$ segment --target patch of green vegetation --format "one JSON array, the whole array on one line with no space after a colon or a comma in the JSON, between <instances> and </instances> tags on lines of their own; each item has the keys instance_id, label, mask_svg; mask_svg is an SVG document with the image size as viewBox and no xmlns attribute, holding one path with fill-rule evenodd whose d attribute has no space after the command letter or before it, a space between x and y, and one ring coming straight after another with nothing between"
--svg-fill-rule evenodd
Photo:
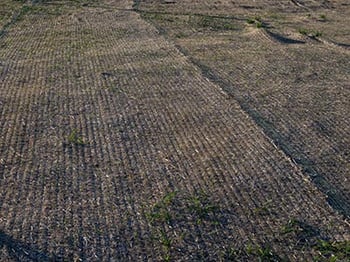
<instances>
[{"instance_id":1,"label":"patch of green vegetation","mask_svg":"<svg viewBox=\"0 0 350 262\"><path fill-rule=\"evenodd\" d=\"M75 128L74 131L73 129L69 135L68 135L67 139L70 144L78 145L81 146L86 145L86 143L81 136L78 135L78 132Z\"/></svg>"},{"instance_id":2,"label":"patch of green vegetation","mask_svg":"<svg viewBox=\"0 0 350 262\"><path fill-rule=\"evenodd\" d=\"M12 0L14 1L10 1L0 2L0 26L2 26L2 28L0 28L0 37L5 34L8 28L17 22L23 19L24 15L28 13L32 9L32 5L28 4L26 4L26 1L22 2L23 1L18 1Z\"/></svg>"},{"instance_id":3,"label":"patch of green vegetation","mask_svg":"<svg viewBox=\"0 0 350 262\"><path fill-rule=\"evenodd\" d=\"M255 19L249 18L245 21L249 24L255 24Z\"/></svg>"},{"instance_id":4,"label":"patch of green vegetation","mask_svg":"<svg viewBox=\"0 0 350 262\"><path fill-rule=\"evenodd\" d=\"M235 23L234 25L231 19L229 19L221 18L217 17L202 15L204 16L198 16L190 18L191 23L197 27L208 28L214 30L235 30L236 28Z\"/></svg>"},{"instance_id":5,"label":"patch of green vegetation","mask_svg":"<svg viewBox=\"0 0 350 262\"><path fill-rule=\"evenodd\" d=\"M208 196L203 192L193 195L185 197L181 199L175 199L179 193L176 192L170 192L165 195L160 201L153 205L150 211L146 213L146 217L151 224L164 224L162 223L170 224L174 220L183 220L196 221L197 224L199 224L204 220L213 222L213 224L217 224L217 221L212 220L215 213L219 208L218 206L214 204L210 201Z\"/></svg>"},{"instance_id":6,"label":"patch of green vegetation","mask_svg":"<svg viewBox=\"0 0 350 262\"><path fill-rule=\"evenodd\" d=\"M295 239L295 241L298 245L302 245L309 246L316 242L317 241L317 237L319 237L320 233L318 229L308 224L307 223L293 218L288 221L281 229L281 235L285 235L288 238Z\"/></svg>"},{"instance_id":7,"label":"patch of green vegetation","mask_svg":"<svg viewBox=\"0 0 350 262\"><path fill-rule=\"evenodd\" d=\"M322 32L318 31L315 31L313 34L314 37L321 37L322 36Z\"/></svg>"},{"instance_id":8,"label":"patch of green vegetation","mask_svg":"<svg viewBox=\"0 0 350 262\"><path fill-rule=\"evenodd\" d=\"M324 14L320 14L319 17L322 21L326 21L327 19L326 15Z\"/></svg>"},{"instance_id":9,"label":"patch of green vegetation","mask_svg":"<svg viewBox=\"0 0 350 262\"><path fill-rule=\"evenodd\" d=\"M222 255L222 259L225 261L237 261L241 256L242 258L242 251L238 249L230 247L231 248L227 248Z\"/></svg>"},{"instance_id":10,"label":"patch of green vegetation","mask_svg":"<svg viewBox=\"0 0 350 262\"><path fill-rule=\"evenodd\" d=\"M171 248L173 241L167 232L164 231L163 224L170 225L172 218L172 212L174 211L172 208L173 202L178 192L174 192L170 192L165 195L160 201L154 204L150 212L146 213L146 219L150 222L151 226L155 228L152 239L161 245L162 249L162 259L165 261L170 261L171 255Z\"/></svg>"},{"instance_id":11,"label":"patch of green vegetation","mask_svg":"<svg viewBox=\"0 0 350 262\"><path fill-rule=\"evenodd\" d=\"M18 14L15 18L14 22L17 22L23 20L26 15L30 14L39 15L44 15L42 14L49 15L53 15L55 16L63 14L63 6L49 7L37 4L33 5L35 4L28 5L30 4L24 4L20 10Z\"/></svg>"},{"instance_id":12,"label":"patch of green vegetation","mask_svg":"<svg viewBox=\"0 0 350 262\"><path fill-rule=\"evenodd\" d=\"M277 261L281 260L279 256L273 252L273 250L268 246L253 245L249 244L246 248L246 252L248 255L249 256L257 257L259 261Z\"/></svg>"},{"instance_id":13,"label":"patch of green vegetation","mask_svg":"<svg viewBox=\"0 0 350 262\"><path fill-rule=\"evenodd\" d=\"M170 223L171 219L171 214L166 210L161 209L157 209L147 214L146 215L148 219L151 223L157 222L161 222Z\"/></svg>"},{"instance_id":14,"label":"patch of green vegetation","mask_svg":"<svg viewBox=\"0 0 350 262\"><path fill-rule=\"evenodd\" d=\"M163 230L160 235L160 239L159 239L161 244L168 250L170 249L172 241L171 240Z\"/></svg>"},{"instance_id":15,"label":"patch of green vegetation","mask_svg":"<svg viewBox=\"0 0 350 262\"><path fill-rule=\"evenodd\" d=\"M169 224L171 221L172 217L170 212L168 209L175 197L177 193L175 192L170 192L165 195L159 202L155 204L150 212L146 213L146 216L150 223L165 223Z\"/></svg>"},{"instance_id":16,"label":"patch of green vegetation","mask_svg":"<svg viewBox=\"0 0 350 262\"><path fill-rule=\"evenodd\" d=\"M317 250L321 255L315 258L314 260L317 261L347 261L350 257L350 241L334 242L332 242L324 240L320 240L316 246L315 245L315 250Z\"/></svg>"},{"instance_id":17,"label":"patch of green vegetation","mask_svg":"<svg viewBox=\"0 0 350 262\"><path fill-rule=\"evenodd\" d=\"M153 235L153 240L155 240L161 245L162 249L162 260L165 261L170 261L171 259L171 252L172 240L164 230L159 230L156 235Z\"/></svg>"},{"instance_id":18,"label":"patch of green vegetation","mask_svg":"<svg viewBox=\"0 0 350 262\"><path fill-rule=\"evenodd\" d=\"M161 249L162 260L168 261L171 257L171 250L179 246L186 237L189 228L193 228L193 226L202 227L217 232L219 222L217 221L215 212L219 208L211 202L207 194L203 192L189 195L187 193L181 194L177 190L166 194L158 201L153 205L144 213L152 233L152 239Z\"/></svg>"},{"instance_id":19,"label":"patch of green vegetation","mask_svg":"<svg viewBox=\"0 0 350 262\"><path fill-rule=\"evenodd\" d=\"M217 206L211 203L208 197L204 192L201 192L197 195L193 196L189 198L189 209L194 216L195 217L196 217L197 224L201 223L203 219L208 219L210 215L215 213L215 211L219 209L218 208Z\"/></svg>"},{"instance_id":20,"label":"patch of green vegetation","mask_svg":"<svg viewBox=\"0 0 350 262\"><path fill-rule=\"evenodd\" d=\"M277 256L272 250L270 247L264 247L258 246L255 251L257 255L258 256L260 261L275 261Z\"/></svg>"},{"instance_id":21,"label":"patch of green vegetation","mask_svg":"<svg viewBox=\"0 0 350 262\"><path fill-rule=\"evenodd\" d=\"M282 234L286 234L297 231L299 223L300 223L299 221L295 219L292 219L290 220L282 227L281 232Z\"/></svg>"},{"instance_id":22,"label":"patch of green vegetation","mask_svg":"<svg viewBox=\"0 0 350 262\"><path fill-rule=\"evenodd\" d=\"M153 21L164 23L176 23L177 27L181 22L183 26L190 26L196 28L204 28L212 30L221 30L225 31L232 30L237 30L236 24L234 24L232 18L218 17L207 15L193 15L189 14L183 15L177 15L161 13L151 13L141 12L142 17L149 20L155 22ZM179 35L181 36L181 32Z\"/></svg>"},{"instance_id":23,"label":"patch of green vegetation","mask_svg":"<svg viewBox=\"0 0 350 262\"><path fill-rule=\"evenodd\" d=\"M257 28L263 28L264 26L263 22L262 21L261 17L255 16L256 17L251 17L246 20L247 23L251 25L253 25Z\"/></svg>"},{"instance_id":24,"label":"patch of green vegetation","mask_svg":"<svg viewBox=\"0 0 350 262\"><path fill-rule=\"evenodd\" d=\"M315 38L320 37L322 36L322 32L316 30L312 30L303 28L299 28L298 31L300 34L305 35L309 37Z\"/></svg>"},{"instance_id":25,"label":"patch of green vegetation","mask_svg":"<svg viewBox=\"0 0 350 262\"><path fill-rule=\"evenodd\" d=\"M307 35L308 34L308 30L307 30L303 28L299 28L298 31L299 33L303 35Z\"/></svg>"}]
</instances>

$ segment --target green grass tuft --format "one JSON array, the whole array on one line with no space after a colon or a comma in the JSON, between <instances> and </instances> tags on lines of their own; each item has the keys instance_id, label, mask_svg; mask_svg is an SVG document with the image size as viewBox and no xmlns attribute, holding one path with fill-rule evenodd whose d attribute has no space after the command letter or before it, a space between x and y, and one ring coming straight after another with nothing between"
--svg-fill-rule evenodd
<instances>
[{"instance_id":1,"label":"green grass tuft","mask_svg":"<svg viewBox=\"0 0 350 262\"><path fill-rule=\"evenodd\" d=\"M78 135L78 132L75 128L74 131L73 129L69 135L68 135L67 139L70 144L79 145L81 146L86 144L82 137Z\"/></svg>"}]
</instances>

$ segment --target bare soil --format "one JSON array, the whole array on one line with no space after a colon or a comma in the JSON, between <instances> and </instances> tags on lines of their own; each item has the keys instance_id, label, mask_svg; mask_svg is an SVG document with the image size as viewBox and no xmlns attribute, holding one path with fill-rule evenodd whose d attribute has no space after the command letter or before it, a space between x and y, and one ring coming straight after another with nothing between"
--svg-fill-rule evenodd
<instances>
[{"instance_id":1,"label":"bare soil","mask_svg":"<svg viewBox=\"0 0 350 262\"><path fill-rule=\"evenodd\" d=\"M208 1L149 1L108 0L100 1L46 1L24 2L12 0L0 0L2 32L0 38L0 261L348 261L350 242L350 181L350 90L350 4L346 1L266 1Z\"/></svg>"}]
</instances>

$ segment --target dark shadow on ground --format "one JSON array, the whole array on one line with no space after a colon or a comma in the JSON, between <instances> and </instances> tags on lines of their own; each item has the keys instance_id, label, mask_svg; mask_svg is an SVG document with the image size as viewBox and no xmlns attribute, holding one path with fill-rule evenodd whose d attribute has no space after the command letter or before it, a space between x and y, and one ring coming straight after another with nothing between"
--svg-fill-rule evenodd
<instances>
[{"instance_id":1,"label":"dark shadow on ground","mask_svg":"<svg viewBox=\"0 0 350 262\"><path fill-rule=\"evenodd\" d=\"M271 32L271 31L266 30L267 33L270 37L283 44L305 44L306 42L299 40L297 40L285 37L279 34Z\"/></svg>"},{"instance_id":2,"label":"dark shadow on ground","mask_svg":"<svg viewBox=\"0 0 350 262\"><path fill-rule=\"evenodd\" d=\"M0 230L0 249L5 248L6 248L8 252L9 258L15 261L23 262L24 261L59 261L63 260L61 257L61 259L55 256L47 254L43 252L34 246L15 239L9 235Z\"/></svg>"}]
</instances>

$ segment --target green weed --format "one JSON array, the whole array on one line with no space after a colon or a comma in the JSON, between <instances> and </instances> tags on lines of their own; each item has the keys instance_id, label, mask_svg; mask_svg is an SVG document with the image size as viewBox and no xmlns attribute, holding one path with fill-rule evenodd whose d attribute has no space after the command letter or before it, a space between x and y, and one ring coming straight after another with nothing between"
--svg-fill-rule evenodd
<instances>
[{"instance_id":1,"label":"green weed","mask_svg":"<svg viewBox=\"0 0 350 262\"><path fill-rule=\"evenodd\" d=\"M321 14L319 17L322 21L326 21L327 19L326 15L325 14Z\"/></svg>"},{"instance_id":2,"label":"green weed","mask_svg":"<svg viewBox=\"0 0 350 262\"><path fill-rule=\"evenodd\" d=\"M253 25L257 28L263 28L264 26L264 25L260 17L250 17L252 18L248 18L246 21L248 24Z\"/></svg>"},{"instance_id":3,"label":"green weed","mask_svg":"<svg viewBox=\"0 0 350 262\"><path fill-rule=\"evenodd\" d=\"M170 212L168 209L169 205L170 206L174 199L177 193L175 192L171 192L167 194L159 201L159 202L155 204L150 212L146 213L146 216L150 223L165 223L169 224L171 221L172 217Z\"/></svg>"},{"instance_id":4,"label":"green weed","mask_svg":"<svg viewBox=\"0 0 350 262\"><path fill-rule=\"evenodd\" d=\"M146 216L151 223L157 222L161 222L170 223L171 219L171 215L168 211L160 209L161 210L156 209L158 210L154 210L151 212L146 214Z\"/></svg>"},{"instance_id":5,"label":"green weed","mask_svg":"<svg viewBox=\"0 0 350 262\"><path fill-rule=\"evenodd\" d=\"M159 230L157 230L157 231L154 235L153 233L152 239L156 241L157 243L161 245L162 249L162 260L165 261L170 261L171 259L171 248L173 241L163 229Z\"/></svg>"},{"instance_id":6,"label":"green weed","mask_svg":"<svg viewBox=\"0 0 350 262\"><path fill-rule=\"evenodd\" d=\"M258 28L262 28L263 27L263 23L260 21L258 21L255 23L257 29Z\"/></svg>"},{"instance_id":7,"label":"green weed","mask_svg":"<svg viewBox=\"0 0 350 262\"><path fill-rule=\"evenodd\" d=\"M285 224L282 228L281 232L282 234L286 234L297 231L299 223L299 221L295 219L292 219L288 221L287 224Z\"/></svg>"},{"instance_id":8,"label":"green weed","mask_svg":"<svg viewBox=\"0 0 350 262\"><path fill-rule=\"evenodd\" d=\"M81 146L86 144L82 137L78 135L78 133L76 129L75 129L68 135L67 139L70 144L79 145Z\"/></svg>"},{"instance_id":9,"label":"green weed","mask_svg":"<svg viewBox=\"0 0 350 262\"><path fill-rule=\"evenodd\" d=\"M169 250L171 246L172 241L171 240L167 235L166 233L162 231L160 234L160 242L164 247L167 250Z\"/></svg>"},{"instance_id":10,"label":"green weed","mask_svg":"<svg viewBox=\"0 0 350 262\"><path fill-rule=\"evenodd\" d=\"M315 247L315 249L322 255L314 260L319 261L324 261L324 259L327 259L327 261L346 261L348 260L345 260L350 258L350 241L334 242L326 241L321 239Z\"/></svg>"},{"instance_id":11,"label":"green weed","mask_svg":"<svg viewBox=\"0 0 350 262\"><path fill-rule=\"evenodd\" d=\"M264 246L248 244L246 248L246 252L248 257L257 257L259 261L277 261L281 260L279 256L273 252L273 250L268 246Z\"/></svg>"},{"instance_id":12,"label":"green weed","mask_svg":"<svg viewBox=\"0 0 350 262\"><path fill-rule=\"evenodd\" d=\"M189 199L189 209L197 218L197 223L200 223L202 219L208 218L210 214L214 213L218 208L217 206L211 203L210 202L207 195L205 193L201 192L200 194L194 196Z\"/></svg>"},{"instance_id":13,"label":"green weed","mask_svg":"<svg viewBox=\"0 0 350 262\"><path fill-rule=\"evenodd\" d=\"M298 245L310 245L311 243L315 243L315 242L320 234L319 229L313 227L305 222L295 219L290 219L281 229L281 235L286 235L289 239L289 237L293 237Z\"/></svg>"},{"instance_id":14,"label":"green weed","mask_svg":"<svg viewBox=\"0 0 350 262\"><path fill-rule=\"evenodd\" d=\"M251 25L253 25L257 28L263 28L264 26L264 25L260 17L256 16L255 17L251 17L246 20L247 23Z\"/></svg>"},{"instance_id":15,"label":"green weed","mask_svg":"<svg viewBox=\"0 0 350 262\"><path fill-rule=\"evenodd\" d=\"M322 36L322 32L315 30L311 30L303 28L299 28L298 31L300 34L308 36L314 38L320 37Z\"/></svg>"},{"instance_id":16,"label":"green weed","mask_svg":"<svg viewBox=\"0 0 350 262\"><path fill-rule=\"evenodd\" d=\"M272 251L270 247L257 247L256 251L258 256L261 261L272 261L275 256L276 256Z\"/></svg>"},{"instance_id":17,"label":"green weed","mask_svg":"<svg viewBox=\"0 0 350 262\"><path fill-rule=\"evenodd\" d=\"M221 30L223 31L236 30L237 28L236 24L234 24L232 18L220 17L215 17L208 15L190 15L189 18L188 22L191 26L199 28L206 28L212 30Z\"/></svg>"},{"instance_id":18,"label":"green weed","mask_svg":"<svg viewBox=\"0 0 350 262\"><path fill-rule=\"evenodd\" d=\"M241 252L241 251L231 247L226 250L225 251L223 254L223 260L226 261L234 261L238 260L239 256L240 258Z\"/></svg>"},{"instance_id":19,"label":"green weed","mask_svg":"<svg viewBox=\"0 0 350 262\"><path fill-rule=\"evenodd\" d=\"M255 253L254 252L254 246L252 244L248 244L246 247L246 251L248 255Z\"/></svg>"}]
</instances>

